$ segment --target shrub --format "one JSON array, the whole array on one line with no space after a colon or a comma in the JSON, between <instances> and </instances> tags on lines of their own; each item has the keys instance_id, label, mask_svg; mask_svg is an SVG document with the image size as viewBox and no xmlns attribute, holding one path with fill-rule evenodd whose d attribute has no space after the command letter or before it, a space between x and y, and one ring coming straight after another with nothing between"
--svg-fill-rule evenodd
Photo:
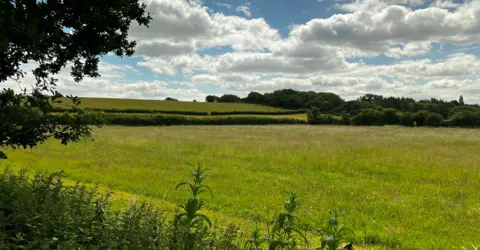
<instances>
[{"instance_id":1,"label":"shrub","mask_svg":"<svg viewBox=\"0 0 480 250\"><path fill-rule=\"evenodd\" d=\"M417 112L413 114L413 120L417 126L423 126L425 122L425 121L430 114L432 114L431 112L424 110Z\"/></svg>"},{"instance_id":2,"label":"shrub","mask_svg":"<svg viewBox=\"0 0 480 250\"><path fill-rule=\"evenodd\" d=\"M340 120L334 118L332 115L328 114L321 114L320 109L316 107L314 107L309 110L307 114L307 119L309 124L318 124L316 125L323 124L329 124L340 123Z\"/></svg>"},{"instance_id":3,"label":"shrub","mask_svg":"<svg viewBox=\"0 0 480 250\"><path fill-rule=\"evenodd\" d=\"M43 175L38 174L30 181L26 171L21 171L18 175L7 168L0 176L0 223L0 249L98 249L159 248L164 241L167 230L162 213L145 204L133 205L119 212L114 212L110 209L108 195L102 196L95 189L89 190L81 185L66 188L61 180L61 174Z\"/></svg>"},{"instance_id":4,"label":"shrub","mask_svg":"<svg viewBox=\"0 0 480 250\"><path fill-rule=\"evenodd\" d=\"M307 110L301 109L299 110L279 111L232 111L222 112L212 111L210 114L213 116L226 115L285 115L298 114L302 114L307 113Z\"/></svg>"},{"instance_id":5,"label":"shrub","mask_svg":"<svg viewBox=\"0 0 480 250\"><path fill-rule=\"evenodd\" d=\"M243 117L239 116L231 117L232 116L223 117L219 116L207 117L199 117L175 115L151 114L138 114L108 113L103 116L104 123L110 125L148 126L160 126L183 125L262 125L285 124L306 124L306 121L292 118L278 118L255 116L247 116ZM59 115L55 117L61 122L68 120L68 115Z\"/></svg>"},{"instance_id":6,"label":"shrub","mask_svg":"<svg viewBox=\"0 0 480 250\"><path fill-rule=\"evenodd\" d=\"M360 113L353 117L352 122L355 125L377 126L381 126L385 124L384 121L384 113L385 112L372 109L367 109L360 111Z\"/></svg>"},{"instance_id":7,"label":"shrub","mask_svg":"<svg viewBox=\"0 0 480 250\"><path fill-rule=\"evenodd\" d=\"M347 113L343 113L341 117L341 124L344 125L352 125L352 121L350 117Z\"/></svg>"},{"instance_id":8,"label":"shrub","mask_svg":"<svg viewBox=\"0 0 480 250\"><path fill-rule=\"evenodd\" d=\"M463 111L457 112L450 116L449 119L445 122L447 126L467 127L479 127L480 125L480 112L475 113L471 111L467 110Z\"/></svg>"},{"instance_id":9,"label":"shrub","mask_svg":"<svg viewBox=\"0 0 480 250\"><path fill-rule=\"evenodd\" d=\"M203 193L212 191L204 184L206 169L198 164L192 173L192 181L180 183L177 187L187 186L191 194L184 204L180 204L172 220L167 220L164 214L146 203L134 204L123 210L115 211L110 208L109 195L102 195L95 189L87 189L84 185L64 186L59 173L48 175L37 174L31 180L25 171L17 173L7 169L0 175L0 224L0 249L176 249L266 249L304 249L309 244L297 213L299 201L295 191L288 192L288 198L284 202L284 211L278 213L268 227L267 233L263 236L260 229L254 228L249 238L243 238L238 234L239 228L233 225L224 228L214 225L209 217L200 212L205 203L199 196ZM329 227L325 229L321 249L353 249L351 243L344 248L340 246L348 241L348 230L331 217ZM311 240L316 243L318 239Z\"/></svg>"},{"instance_id":10,"label":"shrub","mask_svg":"<svg viewBox=\"0 0 480 250\"><path fill-rule=\"evenodd\" d=\"M442 125L443 123L443 119L441 115L434 113L430 113L426 118L424 122L424 125L433 127L437 127Z\"/></svg>"},{"instance_id":11,"label":"shrub","mask_svg":"<svg viewBox=\"0 0 480 250\"><path fill-rule=\"evenodd\" d=\"M136 114L172 114L187 115L204 116L208 116L208 112L186 111L182 111L162 110L158 110L136 109L101 109L95 108L97 109L84 109L87 111L101 112L108 113L115 113ZM59 113L68 112L72 112L72 110L70 109L59 108L55 108L55 112Z\"/></svg>"},{"instance_id":12,"label":"shrub","mask_svg":"<svg viewBox=\"0 0 480 250\"><path fill-rule=\"evenodd\" d=\"M404 112L401 116L400 120L400 124L404 126L413 127L414 125L414 121L412 113L408 112Z\"/></svg>"},{"instance_id":13,"label":"shrub","mask_svg":"<svg viewBox=\"0 0 480 250\"><path fill-rule=\"evenodd\" d=\"M398 114L398 110L394 109L385 109L384 112L384 118L383 116L384 122L385 124L390 125L399 124L400 122L400 118Z\"/></svg>"}]
</instances>

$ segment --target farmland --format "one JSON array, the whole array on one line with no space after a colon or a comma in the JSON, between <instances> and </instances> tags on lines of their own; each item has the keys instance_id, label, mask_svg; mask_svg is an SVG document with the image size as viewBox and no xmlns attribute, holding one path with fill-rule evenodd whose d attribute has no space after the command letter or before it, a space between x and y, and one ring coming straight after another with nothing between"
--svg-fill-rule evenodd
<instances>
[{"instance_id":1,"label":"farmland","mask_svg":"<svg viewBox=\"0 0 480 250\"><path fill-rule=\"evenodd\" d=\"M107 98L82 98L82 102L80 108L85 108L93 109L97 108L106 109L134 109L155 110L178 111L212 112L213 111L223 112L234 111L263 111L267 112L282 111L286 111L286 109L255 104L239 103L218 103L196 102L167 101L153 100L120 99ZM68 99L64 98L62 103L56 106L59 107L66 107L72 103Z\"/></svg>"},{"instance_id":2,"label":"farmland","mask_svg":"<svg viewBox=\"0 0 480 250\"><path fill-rule=\"evenodd\" d=\"M7 151L10 158L1 164L14 167L49 172L64 170L68 180L95 183L122 193L137 194L175 204L187 197L187 192L173 190L177 183L186 179L191 167L186 164L199 162L212 169L207 178L207 184L214 190L214 199L206 199L208 210L236 220L253 221L271 217L281 206L282 191L292 189L297 190L301 202L300 215L303 223L317 226L322 223L330 208L343 211L345 223L354 228L358 237L379 246L388 246L392 242L400 245L399 249L450 249L454 246L468 246L479 241L480 201L480 154L480 135L474 129L378 127L314 126L144 127L124 127L109 126L94 130L93 141L88 139L64 147L54 140L31 150Z\"/></svg>"}]
</instances>

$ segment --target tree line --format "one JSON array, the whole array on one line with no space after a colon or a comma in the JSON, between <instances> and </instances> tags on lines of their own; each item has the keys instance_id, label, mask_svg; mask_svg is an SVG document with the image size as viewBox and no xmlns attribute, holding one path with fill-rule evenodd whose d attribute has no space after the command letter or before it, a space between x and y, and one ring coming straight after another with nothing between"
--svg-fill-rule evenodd
<instances>
[{"instance_id":1,"label":"tree line","mask_svg":"<svg viewBox=\"0 0 480 250\"><path fill-rule=\"evenodd\" d=\"M386 97L374 94L366 94L354 100L347 101L333 93L319 93L311 91L299 91L291 89L283 89L268 93L250 92L244 99L235 95L227 94L220 97L210 95L206 97L206 102L240 102L272 106L290 109L304 109L309 110L308 118L310 124L335 124L358 125L393 125L416 126L444 126L467 127L480 127L480 108L478 104L471 105L465 104L463 95L457 100L447 101L435 98L419 100L407 97Z\"/></svg>"}]
</instances>

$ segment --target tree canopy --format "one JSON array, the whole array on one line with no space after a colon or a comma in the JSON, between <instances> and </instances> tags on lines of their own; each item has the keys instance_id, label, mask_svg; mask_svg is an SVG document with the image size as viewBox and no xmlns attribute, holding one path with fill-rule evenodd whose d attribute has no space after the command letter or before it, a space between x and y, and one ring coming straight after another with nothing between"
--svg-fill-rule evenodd
<instances>
[{"instance_id":1,"label":"tree canopy","mask_svg":"<svg viewBox=\"0 0 480 250\"><path fill-rule=\"evenodd\" d=\"M135 21L140 25L148 26L151 16L145 12L146 4L140 4L138 0L45 0L41 1L25 0L1 0L0 5L0 83L10 80L21 81L25 73L22 68L24 64L32 62L37 66L32 72L36 80L35 84L30 90L24 89L17 93L10 89L3 89L0 94L0 146L25 147L33 147L51 137L58 139L65 144L70 141L75 141L91 131L80 119L85 115L78 107L80 100L72 96L73 104L76 114L67 119L71 123L65 124L58 124L52 121L53 104L59 101L60 94L55 90L56 82L55 75L67 66L71 67L71 75L75 81L80 81L85 77L99 77L98 69L99 57L111 53L120 56L133 56L136 41L128 41L128 31L132 22ZM0 157L6 157L0 150Z\"/></svg>"}]
</instances>

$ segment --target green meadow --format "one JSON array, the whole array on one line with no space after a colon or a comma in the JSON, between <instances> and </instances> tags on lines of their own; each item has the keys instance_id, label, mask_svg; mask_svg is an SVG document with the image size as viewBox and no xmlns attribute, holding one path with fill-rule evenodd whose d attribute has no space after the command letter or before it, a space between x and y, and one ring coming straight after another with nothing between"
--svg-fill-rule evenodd
<instances>
[{"instance_id":1,"label":"green meadow","mask_svg":"<svg viewBox=\"0 0 480 250\"><path fill-rule=\"evenodd\" d=\"M196 102L172 101L150 100L125 99L103 98L82 98L80 107L93 109L97 108L104 109L138 109L153 110L176 111L184 111L207 112L215 111L219 112L242 111L262 111L266 112L281 111L286 111L286 109L255 104L239 103L218 103ZM70 99L64 98L61 104L58 104L57 107L68 107L71 103Z\"/></svg>"},{"instance_id":2,"label":"green meadow","mask_svg":"<svg viewBox=\"0 0 480 250\"><path fill-rule=\"evenodd\" d=\"M205 182L213 189L214 197L206 199L207 209L213 214L250 223L258 223L273 216L282 206L282 191L293 189L298 192L301 203L299 215L304 225L320 226L328 216L328 210L335 210L341 213L346 224L354 229L358 239L365 242L367 246L388 249L396 246L400 249L450 249L480 242L480 135L476 129L326 126L217 126L135 127L108 126L94 130L92 137L64 147L54 140L34 149L6 151L10 158L1 165L46 172L63 171L66 178L88 184L93 183L131 197L137 195L174 205L189 196L185 190L174 191L176 184L187 179L192 165L198 162L211 169Z\"/></svg>"}]
</instances>

